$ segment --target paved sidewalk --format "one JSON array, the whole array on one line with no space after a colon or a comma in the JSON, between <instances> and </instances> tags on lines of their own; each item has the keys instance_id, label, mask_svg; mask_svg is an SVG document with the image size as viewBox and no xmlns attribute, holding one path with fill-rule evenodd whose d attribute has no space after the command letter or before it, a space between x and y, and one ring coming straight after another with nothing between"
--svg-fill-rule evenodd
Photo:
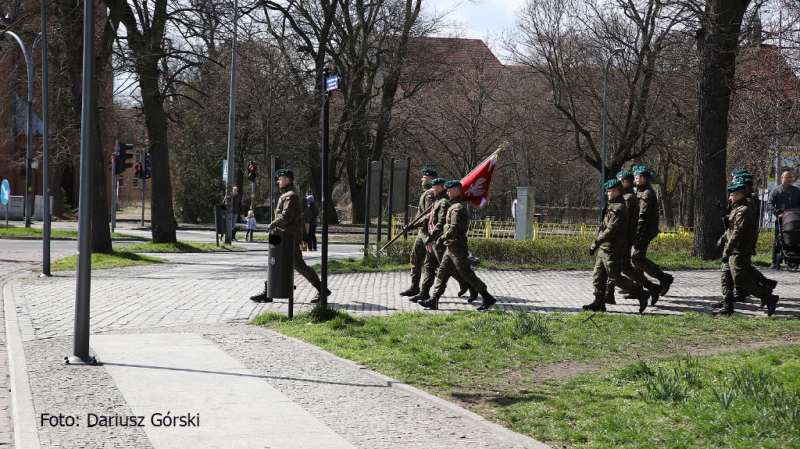
<instances>
[{"instance_id":1,"label":"paved sidewalk","mask_svg":"<svg viewBox=\"0 0 800 449\"><path fill-rule=\"evenodd\" d=\"M103 366L65 366L62 359L71 353L76 277L69 275L11 280L3 288L13 391L16 447L228 447L489 448L542 447L535 440L508 431L465 410L333 356L302 342L245 323L265 310L287 313L287 300L257 305L247 299L262 289L267 257L265 251L241 254L190 254L158 255L170 259L170 264L95 271L91 282L91 345ZM590 272L481 272L477 274L484 280L504 310L578 313L591 296ZM330 275L331 305L354 315L371 316L424 310L397 294L408 286L407 272ZM645 311L650 314L710 313L709 305L719 298L719 276L717 270L676 272L670 295ZM776 291L781 297L776 316L797 315L800 308L800 274L769 271L780 283ZM304 279L296 277L295 313L310 309L314 291ZM463 298L456 298L454 281L440 304L442 313L471 308ZM609 307L609 313L637 314L634 301L618 298L619 305ZM767 316L752 302L736 309L742 314ZM179 425L165 426L162 418L168 414ZM130 424L141 416L144 426ZM78 425L66 425L68 416Z\"/></svg>"}]
</instances>

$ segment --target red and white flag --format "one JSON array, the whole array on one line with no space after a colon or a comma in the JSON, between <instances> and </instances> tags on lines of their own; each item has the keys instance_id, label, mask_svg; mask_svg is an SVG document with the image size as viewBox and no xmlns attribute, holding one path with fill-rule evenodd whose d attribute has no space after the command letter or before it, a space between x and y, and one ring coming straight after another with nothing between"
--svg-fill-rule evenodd
<instances>
[{"instance_id":1,"label":"red and white flag","mask_svg":"<svg viewBox=\"0 0 800 449\"><path fill-rule=\"evenodd\" d=\"M467 175L461 179L463 201L471 203L476 208L481 209L488 204L491 185L493 177L497 164L498 153L507 145L504 142L493 154Z\"/></svg>"}]
</instances>

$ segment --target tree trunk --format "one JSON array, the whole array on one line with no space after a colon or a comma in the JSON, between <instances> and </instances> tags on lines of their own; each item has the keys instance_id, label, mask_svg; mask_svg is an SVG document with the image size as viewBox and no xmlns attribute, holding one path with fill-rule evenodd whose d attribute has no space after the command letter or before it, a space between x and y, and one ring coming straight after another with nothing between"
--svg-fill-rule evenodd
<instances>
[{"instance_id":1,"label":"tree trunk","mask_svg":"<svg viewBox=\"0 0 800 449\"><path fill-rule=\"evenodd\" d=\"M727 141L731 90L735 71L736 53L741 22L749 0L707 0L706 5L706 19L701 30L697 31L697 45L700 66L699 71L698 96L697 155L695 162L695 230L692 254L708 261L720 257L721 253L715 243L724 230L715 202L725 198Z\"/></svg>"}]
</instances>

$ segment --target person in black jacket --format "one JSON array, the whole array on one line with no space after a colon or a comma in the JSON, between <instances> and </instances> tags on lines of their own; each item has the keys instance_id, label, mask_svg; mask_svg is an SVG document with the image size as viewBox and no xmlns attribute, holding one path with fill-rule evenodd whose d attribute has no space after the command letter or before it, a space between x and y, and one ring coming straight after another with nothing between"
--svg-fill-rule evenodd
<instances>
[{"instance_id":1,"label":"person in black jacket","mask_svg":"<svg viewBox=\"0 0 800 449\"><path fill-rule=\"evenodd\" d=\"M775 235L772 253L772 261L770 268L780 270L780 253L779 244L780 240L779 225L779 221L781 217L786 210L797 208L800 206L800 188L792 185L793 177L789 170L782 173L780 180L782 182L770 191L768 200L769 206L771 211L775 217Z\"/></svg>"}]
</instances>

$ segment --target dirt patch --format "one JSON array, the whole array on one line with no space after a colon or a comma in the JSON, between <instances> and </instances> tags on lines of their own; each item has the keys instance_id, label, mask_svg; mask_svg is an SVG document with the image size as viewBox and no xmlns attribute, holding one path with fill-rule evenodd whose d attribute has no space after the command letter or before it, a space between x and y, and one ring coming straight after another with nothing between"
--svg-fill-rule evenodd
<instances>
[{"instance_id":1,"label":"dirt patch","mask_svg":"<svg viewBox=\"0 0 800 449\"><path fill-rule=\"evenodd\" d=\"M734 344L730 346L705 348L685 348L687 351L683 353L695 356L703 356L720 354L733 352L755 350L765 348L795 344L800 342L800 340L793 338L786 338L788 339L748 342L742 342Z\"/></svg>"},{"instance_id":2,"label":"dirt patch","mask_svg":"<svg viewBox=\"0 0 800 449\"><path fill-rule=\"evenodd\" d=\"M558 380L563 380L571 378L581 374L585 372L601 368L601 365L588 364L574 361L567 361L549 365L533 367L528 374L528 376L541 380L553 379Z\"/></svg>"}]
</instances>

